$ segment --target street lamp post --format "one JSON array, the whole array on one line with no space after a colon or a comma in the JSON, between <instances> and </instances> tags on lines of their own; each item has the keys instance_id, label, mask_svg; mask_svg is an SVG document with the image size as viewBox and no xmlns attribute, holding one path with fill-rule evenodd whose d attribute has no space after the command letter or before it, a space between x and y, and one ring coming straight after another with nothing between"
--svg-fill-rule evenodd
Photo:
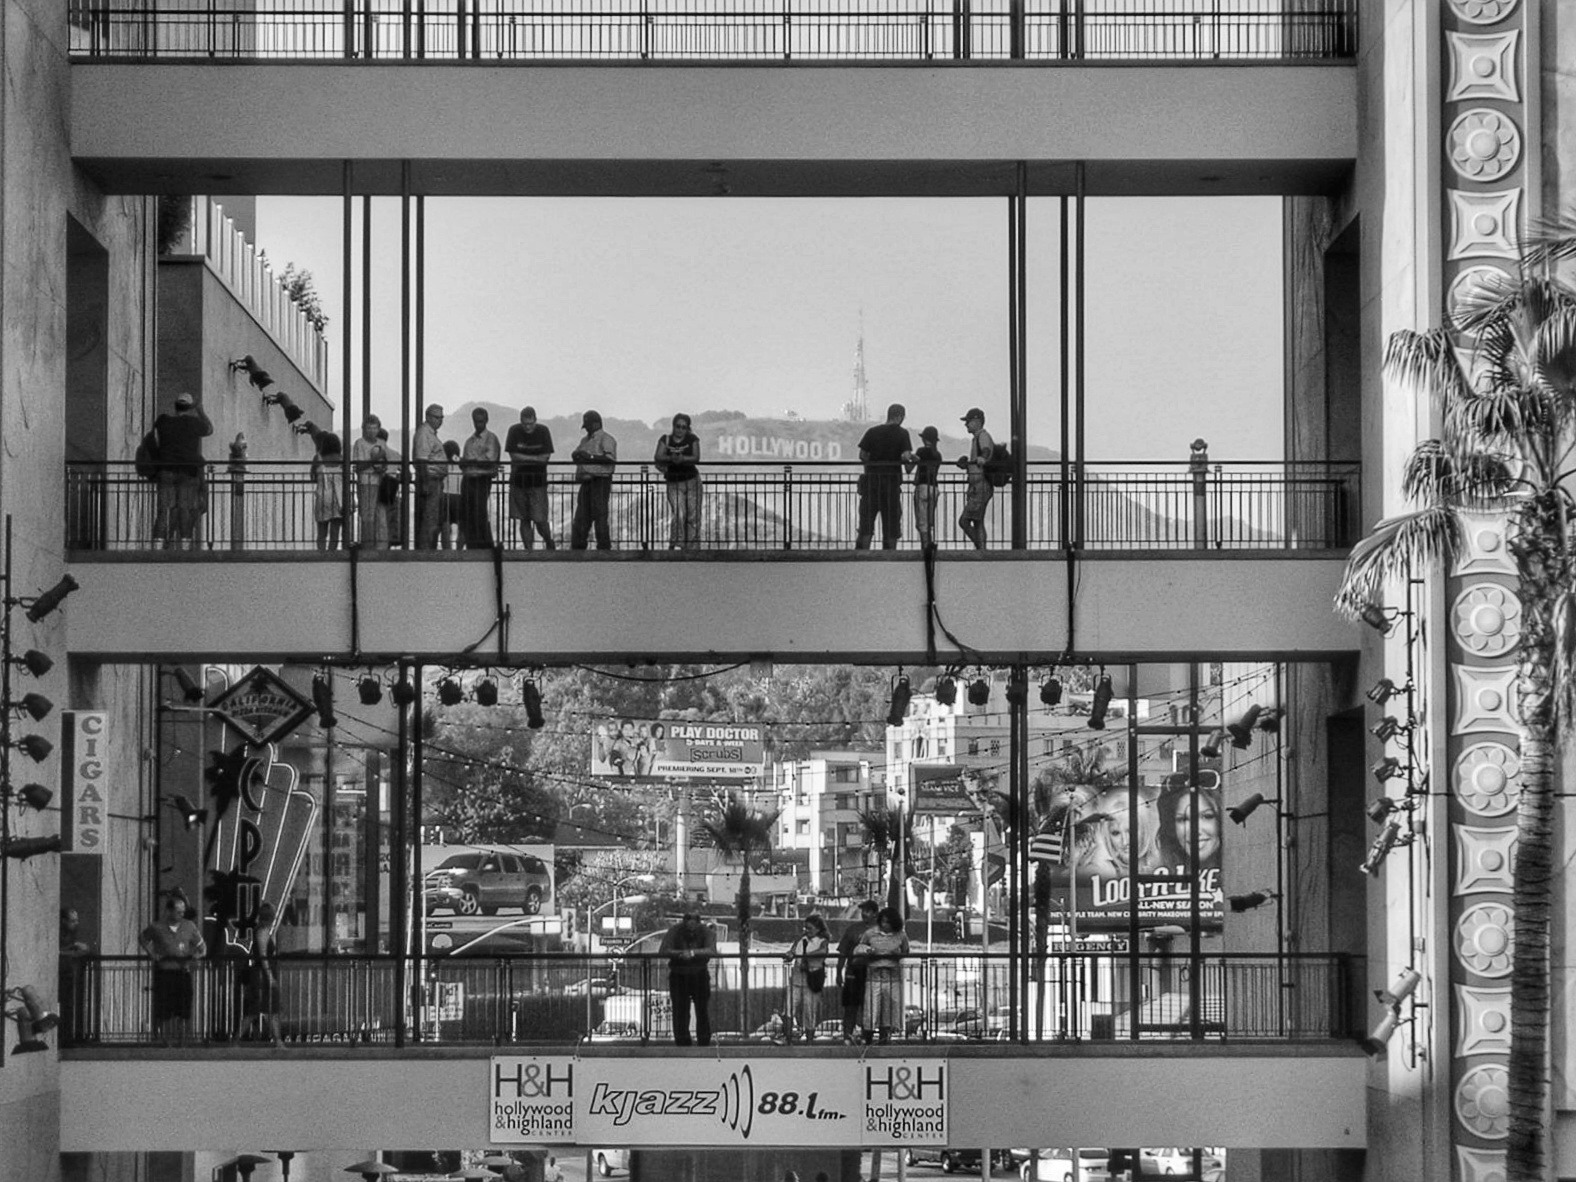
<instances>
[{"instance_id":1,"label":"street lamp post","mask_svg":"<svg viewBox=\"0 0 1576 1182\"><path fill-rule=\"evenodd\" d=\"M619 893L623 887L632 883L655 883L656 875L649 873L638 873L626 876L612 885L613 897L599 904L588 904L585 929L586 948L585 971L586 1027L588 1037L593 1030L592 983L591 962L594 917L602 910L611 907L616 918L619 902L642 903L649 897L642 894L623 895Z\"/></svg>"}]
</instances>

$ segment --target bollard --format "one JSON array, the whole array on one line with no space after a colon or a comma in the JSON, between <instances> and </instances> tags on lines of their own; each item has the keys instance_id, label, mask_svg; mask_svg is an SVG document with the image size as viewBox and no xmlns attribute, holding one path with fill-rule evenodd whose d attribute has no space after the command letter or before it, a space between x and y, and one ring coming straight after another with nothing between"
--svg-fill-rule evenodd
<instances>
[{"instance_id":1,"label":"bollard","mask_svg":"<svg viewBox=\"0 0 1576 1182\"><path fill-rule=\"evenodd\" d=\"M1208 466L1207 441L1199 437L1190 444L1189 471L1192 483L1193 521L1193 542L1196 548L1208 548L1207 472Z\"/></svg>"}]
</instances>

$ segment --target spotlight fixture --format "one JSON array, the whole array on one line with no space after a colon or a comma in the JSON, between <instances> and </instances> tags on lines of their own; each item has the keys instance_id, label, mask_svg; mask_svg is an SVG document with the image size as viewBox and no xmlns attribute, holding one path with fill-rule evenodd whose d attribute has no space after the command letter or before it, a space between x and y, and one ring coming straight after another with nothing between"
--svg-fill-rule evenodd
<instances>
[{"instance_id":1,"label":"spotlight fixture","mask_svg":"<svg viewBox=\"0 0 1576 1182\"><path fill-rule=\"evenodd\" d=\"M499 694L496 681L490 678L485 678L476 684L473 692L474 700L483 707L491 707L496 706Z\"/></svg>"},{"instance_id":2,"label":"spotlight fixture","mask_svg":"<svg viewBox=\"0 0 1576 1182\"><path fill-rule=\"evenodd\" d=\"M184 667L177 666L170 670L181 690L184 700L189 704L194 704L203 700L205 696L204 689Z\"/></svg>"},{"instance_id":3,"label":"spotlight fixture","mask_svg":"<svg viewBox=\"0 0 1576 1182\"><path fill-rule=\"evenodd\" d=\"M1362 873L1370 876L1376 873L1393 848L1401 841L1401 822L1397 819L1391 818L1370 846L1368 853L1359 868Z\"/></svg>"},{"instance_id":4,"label":"spotlight fixture","mask_svg":"<svg viewBox=\"0 0 1576 1182\"><path fill-rule=\"evenodd\" d=\"M1013 670L1009 672L1005 690L1005 696L1009 707L1019 707L1026 704L1028 696L1027 677L1021 670Z\"/></svg>"},{"instance_id":5,"label":"spotlight fixture","mask_svg":"<svg viewBox=\"0 0 1576 1182\"><path fill-rule=\"evenodd\" d=\"M17 601L27 604L25 614L28 620L34 623L39 623L58 608L67 596L79 588L79 584L70 574L63 576L52 588L29 600L25 599Z\"/></svg>"},{"instance_id":6,"label":"spotlight fixture","mask_svg":"<svg viewBox=\"0 0 1576 1182\"><path fill-rule=\"evenodd\" d=\"M1400 807L1395 800L1388 796L1381 796L1370 805L1366 811L1369 819L1375 823L1382 823L1393 813L1397 811Z\"/></svg>"},{"instance_id":7,"label":"spotlight fixture","mask_svg":"<svg viewBox=\"0 0 1576 1182\"><path fill-rule=\"evenodd\" d=\"M1179 925L1169 924L1163 924L1149 929L1146 933L1148 940L1157 947L1167 948L1174 939L1187 935L1187 929Z\"/></svg>"},{"instance_id":8,"label":"spotlight fixture","mask_svg":"<svg viewBox=\"0 0 1576 1182\"><path fill-rule=\"evenodd\" d=\"M1267 803L1275 803L1275 801L1266 798L1260 793L1255 792L1251 794L1238 804L1228 810L1228 815L1232 822L1240 826L1261 806Z\"/></svg>"},{"instance_id":9,"label":"spotlight fixture","mask_svg":"<svg viewBox=\"0 0 1576 1182\"><path fill-rule=\"evenodd\" d=\"M1374 989L1374 996L1383 1005L1394 1007L1411 995L1416 989L1421 980L1421 974L1415 968L1407 967L1400 972L1393 983L1386 989Z\"/></svg>"},{"instance_id":10,"label":"spotlight fixture","mask_svg":"<svg viewBox=\"0 0 1576 1182\"><path fill-rule=\"evenodd\" d=\"M311 695L318 718L319 726L324 729L330 729L338 725L333 706L332 684L329 676L319 672L312 678Z\"/></svg>"},{"instance_id":11,"label":"spotlight fixture","mask_svg":"<svg viewBox=\"0 0 1576 1182\"><path fill-rule=\"evenodd\" d=\"M44 695L34 692L29 692L22 697L19 702L13 703L12 707L30 716L35 722L39 722L49 715L53 708L53 702Z\"/></svg>"},{"instance_id":12,"label":"spotlight fixture","mask_svg":"<svg viewBox=\"0 0 1576 1182\"><path fill-rule=\"evenodd\" d=\"M534 679L526 679L521 685L521 701L527 715L527 725L529 729L540 730L545 726L545 719L542 712L542 701L540 691Z\"/></svg>"},{"instance_id":13,"label":"spotlight fixture","mask_svg":"<svg viewBox=\"0 0 1576 1182\"><path fill-rule=\"evenodd\" d=\"M19 1009L8 1012L7 1016L16 1021L18 1032L18 1042L12 1049L12 1054L17 1055L41 1052L48 1049L48 1044L39 1037L35 1026L25 1009Z\"/></svg>"},{"instance_id":14,"label":"spotlight fixture","mask_svg":"<svg viewBox=\"0 0 1576 1182\"><path fill-rule=\"evenodd\" d=\"M1403 774L1403 766L1398 758L1391 756L1387 756L1372 767L1371 772L1376 781L1382 785L1388 781Z\"/></svg>"},{"instance_id":15,"label":"spotlight fixture","mask_svg":"<svg viewBox=\"0 0 1576 1182\"><path fill-rule=\"evenodd\" d=\"M1230 724L1225 728L1231 739L1234 748L1245 749L1251 745L1253 732L1263 711L1263 707L1256 704L1250 706L1237 722Z\"/></svg>"},{"instance_id":16,"label":"spotlight fixture","mask_svg":"<svg viewBox=\"0 0 1576 1182\"><path fill-rule=\"evenodd\" d=\"M1361 1044L1363 1050L1370 1056L1377 1056L1384 1053L1385 1049L1401 1023L1399 1009L1390 1009L1370 1034Z\"/></svg>"},{"instance_id":17,"label":"spotlight fixture","mask_svg":"<svg viewBox=\"0 0 1576 1182\"><path fill-rule=\"evenodd\" d=\"M53 660L46 654L36 649L29 649L20 657L11 657L12 663L25 670L34 677L41 677L47 674L53 667Z\"/></svg>"},{"instance_id":18,"label":"spotlight fixture","mask_svg":"<svg viewBox=\"0 0 1576 1182\"><path fill-rule=\"evenodd\" d=\"M1063 687L1060 679L1053 674L1041 685L1039 693L1040 701L1048 708L1054 707L1060 704L1063 694Z\"/></svg>"},{"instance_id":19,"label":"spotlight fixture","mask_svg":"<svg viewBox=\"0 0 1576 1182\"><path fill-rule=\"evenodd\" d=\"M22 861L41 854L58 853L61 849L61 839L59 834L39 837L13 837L7 840L0 849L0 855Z\"/></svg>"},{"instance_id":20,"label":"spotlight fixture","mask_svg":"<svg viewBox=\"0 0 1576 1182\"><path fill-rule=\"evenodd\" d=\"M1111 678L1102 670L1092 697L1091 710L1087 723L1090 728L1098 730L1105 729L1107 714L1114 695Z\"/></svg>"},{"instance_id":21,"label":"spotlight fixture","mask_svg":"<svg viewBox=\"0 0 1576 1182\"><path fill-rule=\"evenodd\" d=\"M181 817L184 829L189 831L207 820L208 812L206 808L199 808L187 797L182 794L174 794L165 798L165 803L173 809Z\"/></svg>"},{"instance_id":22,"label":"spotlight fixture","mask_svg":"<svg viewBox=\"0 0 1576 1182\"><path fill-rule=\"evenodd\" d=\"M943 675L937 679L934 692L936 700L940 705L950 707L956 703L957 685L955 678L949 673Z\"/></svg>"},{"instance_id":23,"label":"spotlight fixture","mask_svg":"<svg viewBox=\"0 0 1576 1182\"><path fill-rule=\"evenodd\" d=\"M967 687L966 696L969 704L982 707L988 703L990 695L990 686L988 681L981 677L971 682Z\"/></svg>"},{"instance_id":24,"label":"spotlight fixture","mask_svg":"<svg viewBox=\"0 0 1576 1182\"><path fill-rule=\"evenodd\" d=\"M37 735L26 735L12 745L36 762L43 762L52 752L53 746L47 739Z\"/></svg>"},{"instance_id":25,"label":"spotlight fixture","mask_svg":"<svg viewBox=\"0 0 1576 1182\"><path fill-rule=\"evenodd\" d=\"M1278 897L1277 892L1266 890L1256 890L1245 894L1228 896L1227 901L1231 911L1239 913L1255 909Z\"/></svg>"},{"instance_id":26,"label":"spotlight fixture","mask_svg":"<svg viewBox=\"0 0 1576 1182\"><path fill-rule=\"evenodd\" d=\"M1227 739L1227 732L1222 728L1217 728L1211 731L1205 743L1200 746L1199 753L1202 757L1212 759L1219 758Z\"/></svg>"},{"instance_id":27,"label":"spotlight fixture","mask_svg":"<svg viewBox=\"0 0 1576 1182\"><path fill-rule=\"evenodd\" d=\"M1386 715L1379 722L1370 728L1370 733L1382 742L1388 742L1410 729L1402 725L1394 715Z\"/></svg>"},{"instance_id":28,"label":"spotlight fixture","mask_svg":"<svg viewBox=\"0 0 1576 1182\"><path fill-rule=\"evenodd\" d=\"M36 810L43 810L49 805L53 797L53 793L51 789L43 785L31 782L24 785L17 793L17 798L23 806L32 808Z\"/></svg>"},{"instance_id":29,"label":"spotlight fixture","mask_svg":"<svg viewBox=\"0 0 1576 1182\"><path fill-rule=\"evenodd\" d=\"M909 678L900 671L893 683L886 723L888 727L896 727L901 725L905 717L912 695Z\"/></svg>"},{"instance_id":30,"label":"spotlight fixture","mask_svg":"<svg viewBox=\"0 0 1576 1182\"><path fill-rule=\"evenodd\" d=\"M1369 602L1359 611L1359 620L1379 632L1383 636L1389 635L1401 613L1398 609L1388 608Z\"/></svg>"},{"instance_id":31,"label":"spotlight fixture","mask_svg":"<svg viewBox=\"0 0 1576 1182\"><path fill-rule=\"evenodd\" d=\"M60 1023L60 1016L45 1005L34 987L29 985L9 988L5 995L7 999L19 1003L32 1023L36 1033L43 1034L55 1029Z\"/></svg>"},{"instance_id":32,"label":"spotlight fixture","mask_svg":"<svg viewBox=\"0 0 1576 1182\"><path fill-rule=\"evenodd\" d=\"M393 702L398 706L408 706L416 701L417 693L415 686L408 678L403 676L393 684L390 691Z\"/></svg>"},{"instance_id":33,"label":"spotlight fixture","mask_svg":"<svg viewBox=\"0 0 1576 1182\"><path fill-rule=\"evenodd\" d=\"M1286 712L1284 708L1278 707L1273 707L1262 710L1255 724L1258 730L1268 734L1279 734L1281 726L1281 722Z\"/></svg>"},{"instance_id":34,"label":"spotlight fixture","mask_svg":"<svg viewBox=\"0 0 1576 1182\"><path fill-rule=\"evenodd\" d=\"M275 382L269 373L261 367L251 355L246 355L230 362L230 369L232 373L238 370L247 373L250 384L261 391Z\"/></svg>"},{"instance_id":35,"label":"spotlight fixture","mask_svg":"<svg viewBox=\"0 0 1576 1182\"><path fill-rule=\"evenodd\" d=\"M368 674L357 681L357 690L360 703L366 706L375 706L382 700L382 686L377 677Z\"/></svg>"},{"instance_id":36,"label":"spotlight fixture","mask_svg":"<svg viewBox=\"0 0 1576 1182\"><path fill-rule=\"evenodd\" d=\"M1381 678L1366 694L1368 700L1379 706L1383 706L1390 700L1403 692L1390 678Z\"/></svg>"},{"instance_id":37,"label":"spotlight fixture","mask_svg":"<svg viewBox=\"0 0 1576 1182\"><path fill-rule=\"evenodd\" d=\"M453 676L447 676L439 680L436 687L439 699L442 705L450 707L459 705L464 700L464 693L458 681Z\"/></svg>"}]
</instances>

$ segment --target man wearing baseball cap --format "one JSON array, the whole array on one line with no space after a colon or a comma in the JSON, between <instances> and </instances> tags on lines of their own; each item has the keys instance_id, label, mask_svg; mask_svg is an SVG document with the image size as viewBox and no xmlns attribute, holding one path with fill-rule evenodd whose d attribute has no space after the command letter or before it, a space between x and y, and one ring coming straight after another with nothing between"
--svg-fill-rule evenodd
<instances>
[{"instance_id":1,"label":"man wearing baseball cap","mask_svg":"<svg viewBox=\"0 0 1576 1182\"><path fill-rule=\"evenodd\" d=\"M617 441L604 430L600 414L593 409L583 414L582 425L585 435L570 456L577 463L576 476L579 486L571 533L571 549L587 550L591 531L595 529L598 550L612 549L609 521L612 478L617 458Z\"/></svg>"},{"instance_id":2,"label":"man wearing baseball cap","mask_svg":"<svg viewBox=\"0 0 1576 1182\"><path fill-rule=\"evenodd\" d=\"M204 459L201 440L213 434L213 423L189 392L180 392L174 400L174 413L159 416L152 427L158 445L159 467L155 527L155 537L163 536L165 549L194 548L197 523L204 510Z\"/></svg>"},{"instance_id":3,"label":"man wearing baseball cap","mask_svg":"<svg viewBox=\"0 0 1576 1182\"><path fill-rule=\"evenodd\" d=\"M957 460L957 466L967 472L967 488L965 504L959 519L959 527L980 552L986 549L985 512L995 492L987 476L985 466L994 452L994 442L984 428L985 415L982 409L972 406L961 419L972 438L969 454Z\"/></svg>"},{"instance_id":4,"label":"man wearing baseball cap","mask_svg":"<svg viewBox=\"0 0 1576 1182\"><path fill-rule=\"evenodd\" d=\"M920 433L921 445L913 454L912 468L914 472L913 505L916 528L922 548L930 549L935 547L934 526L939 493L938 472L943 458L938 448L939 432L935 426L926 426Z\"/></svg>"}]
</instances>

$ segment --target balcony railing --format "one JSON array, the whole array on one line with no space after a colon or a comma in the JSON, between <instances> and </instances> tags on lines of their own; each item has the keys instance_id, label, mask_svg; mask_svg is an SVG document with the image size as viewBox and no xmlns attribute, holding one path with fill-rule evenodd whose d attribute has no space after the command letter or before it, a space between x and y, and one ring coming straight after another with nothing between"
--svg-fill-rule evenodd
<instances>
[{"instance_id":1,"label":"balcony railing","mask_svg":"<svg viewBox=\"0 0 1576 1182\"><path fill-rule=\"evenodd\" d=\"M1343 463L1220 463L1201 468L1184 463L1100 463L1067 466L1049 460L1027 464L1022 548L1033 550L1323 550L1349 547L1360 504L1359 465ZM699 549L710 551L837 551L853 548L859 526L858 464L809 462L786 465L719 461L706 464ZM208 464L194 548L205 551L313 551L317 545L313 481L306 461ZM76 551L149 551L166 546L155 484L138 476L131 463L73 462L67 465L67 548ZM614 549L648 551L668 549L670 515L663 476L649 465L627 465L614 473L609 518ZM413 537L414 504L407 478L394 505L379 506L383 523L360 512L355 472L341 498L347 508L345 545L357 544L364 517L396 540ZM944 468L940 476L935 543L942 550L969 549L956 524L967 492L963 473ZM572 465L549 466L548 499L554 539L567 547L577 488ZM487 511L492 537L506 549L519 549L517 522L511 520L506 472L491 485ZM1012 488L1003 487L993 496L985 517L991 550L1011 547ZM910 484L901 493L903 549L917 550Z\"/></svg>"},{"instance_id":2,"label":"balcony railing","mask_svg":"<svg viewBox=\"0 0 1576 1182\"><path fill-rule=\"evenodd\" d=\"M938 1046L970 1042L1320 1042L1356 1038L1351 1021L1351 962L1339 955L1154 955L1053 954L1032 969L1027 990L1012 975L1024 965L1011 955L950 952L915 953L903 962L904 1030L892 1032L894 1041ZM287 1044L475 1045L667 1042L673 1035L665 957L541 953L514 957L411 958L325 955L282 957L277 967L278 1032ZM151 962L140 958L82 957L62 962L62 1046L151 1046L167 1037L151 1023ZM712 966L711 1022L717 1042L770 1041L773 1014L784 1009L786 971L779 949L752 953L746 998L737 955L718 956ZM191 1041L198 1045L225 1045L266 1036L250 1011L244 960L209 960L195 963ZM840 1042L841 1009L837 984L829 979L812 1015L818 1028L810 1046Z\"/></svg>"},{"instance_id":3,"label":"balcony railing","mask_svg":"<svg viewBox=\"0 0 1576 1182\"><path fill-rule=\"evenodd\" d=\"M71 53L90 58L271 60L704 61L1152 60L1191 61L1349 59L1356 54L1358 0L727 0L306 0L71 0Z\"/></svg>"}]
</instances>

